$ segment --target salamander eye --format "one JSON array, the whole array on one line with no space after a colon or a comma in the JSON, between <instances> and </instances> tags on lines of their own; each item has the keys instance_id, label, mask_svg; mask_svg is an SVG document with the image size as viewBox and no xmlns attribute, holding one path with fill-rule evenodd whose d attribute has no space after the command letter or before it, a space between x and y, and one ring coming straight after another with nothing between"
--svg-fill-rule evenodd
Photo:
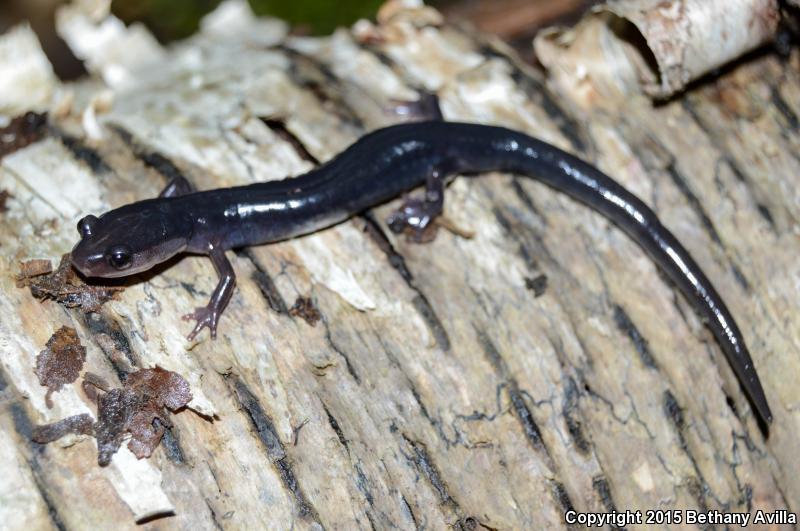
<instances>
[{"instance_id":1,"label":"salamander eye","mask_svg":"<svg viewBox=\"0 0 800 531\"><path fill-rule=\"evenodd\" d=\"M106 254L106 259L111 266L118 270L124 270L131 266L131 258L132 258L130 249L125 246L117 246L108 250Z\"/></svg>"},{"instance_id":2,"label":"salamander eye","mask_svg":"<svg viewBox=\"0 0 800 531\"><path fill-rule=\"evenodd\" d=\"M77 228L78 232L80 233L82 237L88 237L92 235L92 232L98 220L96 216L92 215L88 215L78 221Z\"/></svg>"}]
</instances>

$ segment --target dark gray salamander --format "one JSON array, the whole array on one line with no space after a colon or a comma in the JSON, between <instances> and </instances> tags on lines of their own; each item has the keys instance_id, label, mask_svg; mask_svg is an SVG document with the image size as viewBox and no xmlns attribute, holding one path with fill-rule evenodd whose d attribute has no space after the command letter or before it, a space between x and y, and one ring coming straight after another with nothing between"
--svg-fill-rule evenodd
<instances>
[{"instance_id":1,"label":"dark gray salamander","mask_svg":"<svg viewBox=\"0 0 800 531\"><path fill-rule=\"evenodd\" d=\"M184 179L172 181L159 198L141 201L114 209L99 217L87 216L78 223L82 238L71 253L74 266L88 277L119 277L143 271L181 252L208 254L221 277L208 305L185 317L198 321L190 336L190 340L206 326L214 337L218 319L230 298L235 282L234 271L223 253L227 249L269 243L320 230L421 185L427 185L423 199L411 199L389 220L392 231L408 231L421 242L431 238L432 221L442 210L444 177L455 174L477 174L489 171L505 171L534 178L590 206L614 222L644 248L705 319L764 423L771 422L771 411L739 329L724 302L690 254L659 221L653 211L614 180L587 163L551 145L511 129L475 124L434 121L396 125L369 133L327 163L303 175L290 179L194 193Z\"/></svg>"}]
</instances>

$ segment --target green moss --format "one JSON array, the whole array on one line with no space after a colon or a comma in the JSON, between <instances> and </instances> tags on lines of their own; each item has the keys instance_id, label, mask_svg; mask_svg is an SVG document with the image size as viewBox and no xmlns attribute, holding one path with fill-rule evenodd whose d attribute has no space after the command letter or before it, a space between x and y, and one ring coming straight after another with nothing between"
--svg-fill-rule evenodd
<instances>
[{"instance_id":1,"label":"green moss","mask_svg":"<svg viewBox=\"0 0 800 531\"><path fill-rule=\"evenodd\" d=\"M314 34L327 34L340 26L348 26L360 18L372 18L384 0L340 0L336 1L304 0L293 0L288 2L284 0L249 0L255 14L275 16L303 29L307 29Z\"/></svg>"},{"instance_id":2,"label":"green moss","mask_svg":"<svg viewBox=\"0 0 800 531\"><path fill-rule=\"evenodd\" d=\"M336 1L310 0L249 0L252 8L256 14L284 19L303 32L314 34L327 34L340 26L348 26L360 18L369 18L374 16L383 0L340 0ZM166 42L187 37L197 30L200 19L219 4L221 0L112 0L112 12L127 23L138 21L144 23L160 41Z\"/></svg>"},{"instance_id":3,"label":"green moss","mask_svg":"<svg viewBox=\"0 0 800 531\"><path fill-rule=\"evenodd\" d=\"M200 19L219 4L221 0L112 0L112 12L118 17L127 23L136 21L144 23L162 43L187 37L198 29Z\"/></svg>"}]
</instances>

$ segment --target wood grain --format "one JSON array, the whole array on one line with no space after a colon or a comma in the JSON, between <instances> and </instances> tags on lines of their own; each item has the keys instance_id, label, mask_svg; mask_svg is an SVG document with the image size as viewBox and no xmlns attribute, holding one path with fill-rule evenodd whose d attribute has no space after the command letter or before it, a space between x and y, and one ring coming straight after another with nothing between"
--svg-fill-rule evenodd
<instances>
[{"instance_id":1,"label":"wood grain","mask_svg":"<svg viewBox=\"0 0 800 531\"><path fill-rule=\"evenodd\" d=\"M281 23L233 17L226 32L213 25L186 42L137 56L136 49L82 48L95 81L50 88L73 99L53 104L54 135L5 157L0 164L0 187L12 193L0 223L0 439L5 452L0 468L0 520L12 528L154 528L500 529L565 528L564 512L688 508L703 510L800 509L798 387L798 222L797 149L800 99L797 58L759 54L665 105L634 97L621 108L581 106L548 88L546 76L521 64L499 43L452 26L423 24L413 10L374 27L365 23L322 40L290 38ZM602 217L539 183L504 174L458 180L447 189L446 212L454 224L476 233L468 240L442 230L435 243L419 246L393 236L382 221L394 205L384 205L331 229L303 238L228 254L238 275L237 291L220 323L218 340L187 344L181 314L204 302L216 282L212 266L203 257L186 257L132 281L120 297L93 315L37 301L13 284L19 259L56 258L74 245L78 217L156 194L169 176L180 171L203 189L285 177L311 168L307 155L324 162L363 133L391 121L382 110L393 99L410 99L420 87L439 92L446 117L517 127L589 159L643 198L694 255L728 302L749 344L776 418L765 440L718 346L691 309L635 244ZM191 385L193 410L173 415L167 442L141 462L123 446L108 468L98 468L94 439L73 439L41 447L30 441L31 426L94 410L77 384L55 393L49 410L33 370L36 354L61 325L74 327L87 350L86 369L118 384L115 362L120 351L136 367L160 366L181 374ZM314 326L288 311L299 297L309 297L322 318ZM110 91L113 105L97 105L99 92Z\"/></svg>"}]
</instances>

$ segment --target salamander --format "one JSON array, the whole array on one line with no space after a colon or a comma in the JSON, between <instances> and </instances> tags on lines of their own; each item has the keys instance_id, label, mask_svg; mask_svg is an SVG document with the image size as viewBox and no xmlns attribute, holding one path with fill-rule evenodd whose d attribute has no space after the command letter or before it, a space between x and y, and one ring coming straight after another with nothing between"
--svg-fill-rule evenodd
<instances>
[{"instance_id":1,"label":"salamander","mask_svg":"<svg viewBox=\"0 0 800 531\"><path fill-rule=\"evenodd\" d=\"M235 275L225 250L274 242L318 231L341 222L358 213L424 185L424 195L408 199L388 221L391 231L405 232L418 241L430 240L443 205L445 180L454 175L476 176L495 170L533 178L595 209L622 229L645 250L699 312L714 335L762 421L769 425L772 415L742 334L722 299L694 259L644 202L592 165L552 145L521 132L502 127L437 120L391 125L365 135L334 158L302 175L281 180L206 191L195 191L183 177L175 177L158 197L127 204L98 216L88 215L77 223L81 238L72 251L72 265L87 277L119 277L143 272L181 252L208 255L220 278L208 304L183 317L197 322L188 339L192 339L206 327L215 338L219 318L234 292Z\"/></svg>"}]
</instances>

